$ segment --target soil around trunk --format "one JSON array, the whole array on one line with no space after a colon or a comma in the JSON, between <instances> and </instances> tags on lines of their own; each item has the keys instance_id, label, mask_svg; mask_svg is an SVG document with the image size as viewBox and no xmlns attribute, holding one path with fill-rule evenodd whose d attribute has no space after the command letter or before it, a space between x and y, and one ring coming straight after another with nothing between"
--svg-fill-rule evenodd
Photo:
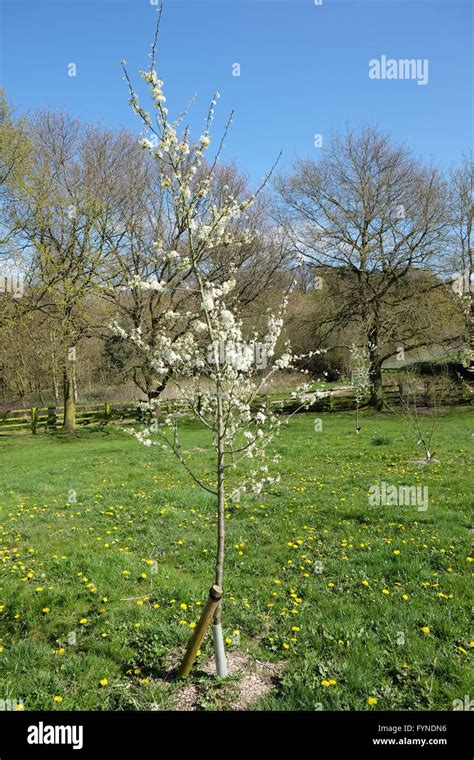
<instances>
[{"instance_id":1,"label":"soil around trunk","mask_svg":"<svg viewBox=\"0 0 474 760\"><path fill-rule=\"evenodd\" d=\"M203 702L211 699L215 704L215 709L236 710L251 710L253 704L271 690L277 687L283 668L283 663L262 662L251 657L247 653L233 651L227 653L227 660L229 675L225 682L216 680L214 658L210 660L194 673L195 678L194 682L184 682L174 698L176 711L195 711L205 709ZM212 695L208 694L210 687Z\"/></svg>"}]
</instances>

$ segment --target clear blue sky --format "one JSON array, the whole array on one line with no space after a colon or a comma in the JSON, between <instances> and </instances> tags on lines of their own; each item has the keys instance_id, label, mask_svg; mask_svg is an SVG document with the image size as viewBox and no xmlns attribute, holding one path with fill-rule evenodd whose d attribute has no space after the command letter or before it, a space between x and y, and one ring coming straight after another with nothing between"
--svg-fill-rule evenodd
<instances>
[{"instance_id":1,"label":"clear blue sky","mask_svg":"<svg viewBox=\"0 0 474 760\"><path fill-rule=\"evenodd\" d=\"M346 123L374 122L400 140L406 141L420 157L431 158L443 166L458 160L461 151L472 145L472 3L468 0L324 0L320 7L310 0L166 0L162 25L158 69L165 79L165 89L171 114L181 109L195 92L199 95L188 120L198 136L211 94L217 89L221 92L214 133L217 137L225 117L233 107L236 113L224 156L233 159L256 181L267 171L281 148L285 167L298 156L319 154L314 145L314 133L323 134L323 146L331 131L344 129ZM64 108L83 119L140 131L138 120L131 112L119 62L122 56L135 79L140 66L146 66L157 12L149 0L1 0L1 80L17 112L33 112L37 107ZM398 59L404 58L429 59L429 83L422 87L415 81L374 81L368 77L368 60L382 56ZM68 63L77 65L77 77L68 77ZM241 64L241 77L231 76L234 62Z\"/></svg>"}]
</instances>

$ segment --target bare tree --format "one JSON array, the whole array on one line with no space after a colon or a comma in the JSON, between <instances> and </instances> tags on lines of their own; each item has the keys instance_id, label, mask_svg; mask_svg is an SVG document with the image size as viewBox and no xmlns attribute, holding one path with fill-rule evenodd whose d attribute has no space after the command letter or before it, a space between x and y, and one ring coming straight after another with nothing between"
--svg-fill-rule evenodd
<instances>
[{"instance_id":1,"label":"bare tree","mask_svg":"<svg viewBox=\"0 0 474 760\"><path fill-rule=\"evenodd\" d=\"M89 321L90 300L97 289L105 250L104 219L114 211L104 189L103 172L111 169L110 164L104 167L115 141L111 134L84 125L63 113L55 114L46 112L38 115L33 126L34 161L20 198L9 204L7 212L7 223L21 232L18 241L29 261L29 287L24 309L34 309L39 320L54 322L60 345L58 363L62 377L64 409L63 431L70 433L75 431L76 349L81 340L90 334L91 328Z\"/></svg>"},{"instance_id":2,"label":"bare tree","mask_svg":"<svg viewBox=\"0 0 474 760\"><path fill-rule=\"evenodd\" d=\"M319 162L307 159L297 162L292 176L280 179L277 185L283 204L286 225L290 232L294 249L304 260L312 263L323 284L319 294L324 298L324 282L333 281L339 297L331 304L327 322L331 329L340 329L355 323L360 334L360 345L365 346L369 356L369 375L372 387L371 404L380 407L382 403L382 363L401 345L407 350L426 343L433 338L436 315L427 311L422 320L412 318L427 293L443 285L434 275L440 262L449 221L444 183L435 168L423 166L414 159L406 147L393 144L388 137L369 126L358 133L349 130L334 138Z\"/></svg>"}]
</instances>

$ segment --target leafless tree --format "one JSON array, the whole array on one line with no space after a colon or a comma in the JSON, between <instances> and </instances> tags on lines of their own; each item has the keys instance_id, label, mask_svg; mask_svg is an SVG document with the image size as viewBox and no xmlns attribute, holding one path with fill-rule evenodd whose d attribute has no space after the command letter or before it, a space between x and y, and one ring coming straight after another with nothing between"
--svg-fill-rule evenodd
<instances>
[{"instance_id":1,"label":"leafless tree","mask_svg":"<svg viewBox=\"0 0 474 760\"><path fill-rule=\"evenodd\" d=\"M311 261L322 284L318 294L324 299L324 284L333 281L338 297L331 303L327 323L330 329L340 329L356 323L360 337L358 343L368 351L370 365L369 374L372 387L371 404L380 407L382 403L382 363L401 346L406 350L432 341L438 316L426 310L420 320L418 314L429 293L443 284L436 275L441 264L449 221L444 182L435 168L422 166L405 147L396 145L384 134L369 126L359 132L348 130L343 135L335 136L318 162L311 159L298 161L291 176L280 178L277 185L281 199L285 223L290 232L294 250L306 261Z\"/></svg>"},{"instance_id":2,"label":"leafless tree","mask_svg":"<svg viewBox=\"0 0 474 760\"><path fill-rule=\"evenodd\" d=\"M111 170L110 157L114 155L118 167L119 149L112 134L83 124L63 113L43 112L34 119L31 138L34 148L34 160L20 197L8 204L5 223L19 231L17 241L29 263L28 293L22 304L25 309L34 309L38 319L54 323L59 342L58 368L62 376L64 408L64 431L70 433L75 431L76 350L79 344L90 333L91 327L89 322L90 300L100 281L100 271L104 264L105 245L104 222L115 210L105 191L103 176Z\"/></svg>"}]
</instances>

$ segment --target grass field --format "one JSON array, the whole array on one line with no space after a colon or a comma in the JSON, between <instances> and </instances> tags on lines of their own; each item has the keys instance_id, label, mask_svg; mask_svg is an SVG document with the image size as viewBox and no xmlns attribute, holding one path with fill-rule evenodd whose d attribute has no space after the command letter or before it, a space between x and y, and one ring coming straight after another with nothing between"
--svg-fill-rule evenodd
<instances>
[{"instance_id":1,"label":"grass field","mask_svg":"<svg viewBox=\"0 0 474 760\"><path fill-rule=\"evenodd\" d=\"M237 650L259 660L280 663L278 683L252 707L275 710L452 710L454 701L474 694L471 661L472 565L470 555L472 491L472 411L455 409L441 418L433 463L426 467L414 461L421 453L398 421L386 415L365 414L360 436L353 435L353 414L323 414L323 432L315 432L313 414L294 417L273 447L281 454L281 482L261 501L246 496L228 508L226 576L223 621L229 652ZM132 438L111 429L81 431L77 438L57 438L46 434L0 439L2 483L0 522L0 699L22 700L25 709L173 709L182 686L163 677L180 658L213 578L215 529L213 498L196 488L170 456L141 446ZM383 480L391 484L421 484L429 487L429 508L424 513L415 506L370 506L367 493L370 486ZM211 639L207 637L191 680L199 683L199 708L224 709L231 705L239 679L220 683L199 674L199 666L211 658ZM206 444L204 432L188 422L184 438L201 448ZM204 476L211 462L201 450L195 460Z\"/></svg>"}]
</instances>

